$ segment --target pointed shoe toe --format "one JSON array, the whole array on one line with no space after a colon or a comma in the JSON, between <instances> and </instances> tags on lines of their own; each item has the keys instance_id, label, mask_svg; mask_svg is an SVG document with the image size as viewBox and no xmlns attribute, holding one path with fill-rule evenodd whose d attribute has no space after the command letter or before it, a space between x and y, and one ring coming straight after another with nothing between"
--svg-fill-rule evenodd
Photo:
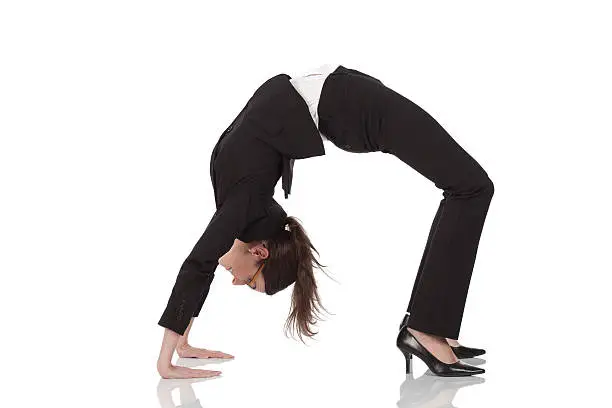
<instances>
[{"instance_id":1,"label":"pointed shoe toe","mask_svg":"<svg viewBox=\"0 0 612 408\"><path fill-rule=\"evenodd\" d=\"M449 372L448 376L456 376L473 375L485 373L485 369L468 364L458 361L456 362L447 366L453 366L453 370Z\"/></svg>"},{"instance_id":2,"label":"pointed shoe toe","mask_svg":"<svg viewBox=\"0 0 612 408\"><path fill-rule=\"evenodd\" d=\"M459 360L454 363L445 363L440 361L436 359L438 361L432 361L430 367L428 363L428 365L431 371L435 374L439 376L451 377L464 376L469 376L474 375L481 374L485 372L485 370L481 368L464 363ZM431 356L435 359L433 355Z\"/></svg>"}]
</instances>

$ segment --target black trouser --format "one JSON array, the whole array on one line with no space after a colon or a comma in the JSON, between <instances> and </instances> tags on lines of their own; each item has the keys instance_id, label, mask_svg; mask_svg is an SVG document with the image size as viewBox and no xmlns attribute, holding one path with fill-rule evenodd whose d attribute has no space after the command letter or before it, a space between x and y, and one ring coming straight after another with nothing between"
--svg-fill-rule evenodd
<instances>
[{"instance_id":1,"label":"black trouser","mask_svg":"<svg viewBox=\"0 0 612 408\"><path fill-rule=\"evenodd\" d=\"M388 140L388 151L432 181L443 191L443 197L435 214L417 274L407 310L410 314L407 326L429 333L454 339L458 338L467 295L482 230L494 190L493 182L479 164L428 114L406 98L402 99L404 112L388 124L388 131L396 135Z\"/></svg>"},{"instance_id":2,"label":"black trouser","mask_svg":"<svg viewBox=\"0 0 612 408\"><path fill-rule=\"evenodd\" d=\"M324 86L319 107L320 128L334 144L348 151L378 150L395 156L434 183L437 188L443 190L443 197L434 218L412 291L408 307L408 326L421 331L449 338L458 338L469 286L482 230L494 190L493 183L481 166L454 140L432 116L407 98L387 87L374 77L341 66Z\"/></svg>"}]
</instances>

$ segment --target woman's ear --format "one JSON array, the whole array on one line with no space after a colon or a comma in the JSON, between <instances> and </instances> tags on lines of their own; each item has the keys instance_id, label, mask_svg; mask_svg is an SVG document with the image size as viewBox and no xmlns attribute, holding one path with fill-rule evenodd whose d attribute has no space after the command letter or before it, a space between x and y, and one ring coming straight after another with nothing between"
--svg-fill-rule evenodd
<instances>
[{"instance_id":1,"label":"woman's ear","mask_svg":"<svg viewBox=\"0 0 612 408\"><path fill-rule=\"evenodd\" d=\"M265 247L264 242L265 241L261 241L261 242L257 244L253 247L250 250L251 253L256 256L260 259L267 259L269 256L269 250Z\"/></svg>"},{"instance_id":2,"label":"woman's ear","mask_svg":"<svg viewBox=\"0 0 612 408\"><path fill-rule=\"evenodd\" d=\"M269 249L265 247L263 243L262 243L257 246L257 251L256 255L259 256L260 259L268 259L268 258L270 255L270 251L267 250Z\"/></svg>"}]
</instances>

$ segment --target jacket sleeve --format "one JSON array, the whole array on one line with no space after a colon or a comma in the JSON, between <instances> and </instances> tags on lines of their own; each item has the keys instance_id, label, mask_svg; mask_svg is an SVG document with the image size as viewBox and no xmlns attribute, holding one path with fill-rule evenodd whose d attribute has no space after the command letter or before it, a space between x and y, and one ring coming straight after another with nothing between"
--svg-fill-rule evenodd
<instances>
[{"instance_id":1,"label":"jacket sleeve","mask_svg":"<svg viewBox=\"0 0 612 408\"><path fill-rule=\"evenodd\" d=\"M199 313L214 277L214 273L218 265L218 259L232 247L234 241L252 220L260 216L263 209L253 208L256 202L246 189L235 191L228 196L220 207L216 210L204 232L189 255L183 263L180 269L166 307L158 324L179 334L183 335L192 317Z\"/></svg>"}]
</instances>

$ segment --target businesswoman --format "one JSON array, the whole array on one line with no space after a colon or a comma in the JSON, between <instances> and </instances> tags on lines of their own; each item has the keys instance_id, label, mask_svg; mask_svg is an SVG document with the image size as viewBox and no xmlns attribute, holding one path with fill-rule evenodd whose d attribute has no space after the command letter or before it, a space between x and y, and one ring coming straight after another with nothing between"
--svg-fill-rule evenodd
<instances>
[{"instance_id":1,"label":"businesswoman","mask_svg":"<svg viewBox=\"0 0 612 408\"><path fill-rule=\"evenodd\" d=\"M492 181L480 165L426 112L413 102L388 87L375 77L337 64L327 64L292 78L286 74L278 74L263 83L220 137L212 152L210 163L210 172L215 198L216 210L203 234L181 266L166 307L158 324L165 328L157 369L163 378L207 377L217 375L219 371L199 370L171 365L171 359L175 349L180 357L233 358L229 353L192 347L187 338L194 318L200 313L219 264L233 274L233 285L246 285L259 292L272 295L294 284L290 312L285 327L296 329L300 337L316 335L312 328L322 308L312 267L323 268L313 254L318 253L300 222L287 214L273 198L275 186L281 177L286 200L291 190L294 160L325 155L324 141L328 141L340 149L353 153L382 152L395 156L430 180L444 193L433 221L406 313L402 319L396 345L405 357L409 373L413 354L423 360L434 374L441 376L464 376L485 373L483 369L464 363L459 359L484 354L484 350L462 346L457 341L478 244L494 190Z\"/></svg>"}]
</instances>

